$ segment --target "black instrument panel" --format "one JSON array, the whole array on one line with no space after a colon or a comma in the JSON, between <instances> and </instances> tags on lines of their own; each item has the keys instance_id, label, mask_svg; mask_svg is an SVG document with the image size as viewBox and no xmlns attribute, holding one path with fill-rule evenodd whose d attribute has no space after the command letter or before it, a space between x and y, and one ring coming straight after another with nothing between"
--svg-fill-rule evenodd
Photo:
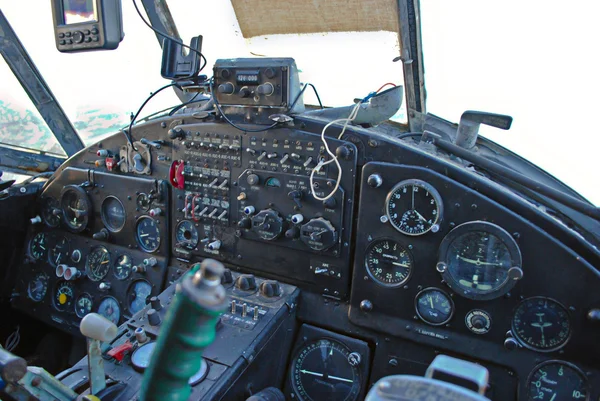
<instances>
[{"instance_id":1,"label":"black instrument panel","mask_svg":"<svg viewBox=\"0 0 600 401\"><path fill-rule=\"evenodd\" d=\"M167 286L166 271L174 267L183 268L206 257L217 258L243 273L254 273L298 286L303 292L319 295L319 302L308 297L299 321L330 330L314 341L290 350L289 387L299 394L312 384L291 380L293 371L309 370L298 357L326 349L348 358L348 338L363 341L372 356L361 361L370 373L360 391L386 374L421 374L437 352L479 362L490 370L494 399L526 399L542 375L568 374L575 386L546 390L542 399L551 399L553 394L600 395L592 383L599 380L597 328L587 317L591 310L600 308L598 271L567 247L527 219L479 188L477 179L442 165L437 158L401 145L400 141L370 141L359 129L347 131L343 141L328 137L329 146L339 154L343 172L340 186L332 198L322 202L311 195L310 173L321 158L327 160L319 135L322 125L275 129L259 133L242 133L223 123L167 118L137 127L135 137L164 141L169 132L181 132L177 138L165 142L160 150L151 148L152 174L142 176L87 168L83 154L70 159L40 197L40 211L44 224L29 229L26 262L19 284L17 307L75 334L80 317L94 310L120 322L144 305L148 294L155 295ZM313 188L323 198L335 187L337 171L332 163L315 176ZM119 149L125 141L121 134L102 141L103 149ZM352 367L332 376L355 382ZM80 262L71 262L74 250L80 251ZM56 269L62 265L67 266L58 278ZM319 303L335 304L334 312ZM347 338L329 341L344 332ZM79 274L76 280L64 279Z\"/></svg>"}]
</instances>

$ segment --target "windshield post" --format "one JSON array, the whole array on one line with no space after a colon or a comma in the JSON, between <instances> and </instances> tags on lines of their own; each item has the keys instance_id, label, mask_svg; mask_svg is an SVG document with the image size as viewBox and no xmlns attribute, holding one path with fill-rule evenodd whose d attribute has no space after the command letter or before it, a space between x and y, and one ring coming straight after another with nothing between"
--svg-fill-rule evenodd
<instances>
[{"instance_id":1,"label":"windshield post","mask_svg":"<svg viewBox=\"0 0 600 401\"><path fill-rule=\"evenodd\" d=\"M0 52L11 70L49 127L56 139L69 157L85 147L78 134L75 129L39 72L33 61L28 54L2 11L0 9Z\"/></svg>"}]
</instances>

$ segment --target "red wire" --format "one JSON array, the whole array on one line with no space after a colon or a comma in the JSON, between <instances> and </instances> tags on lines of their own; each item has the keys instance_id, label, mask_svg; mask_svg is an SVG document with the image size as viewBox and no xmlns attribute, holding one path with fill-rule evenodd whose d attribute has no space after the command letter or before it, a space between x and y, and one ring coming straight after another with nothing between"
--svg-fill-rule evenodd
<instances>
[{"instance_id":1,"label":"red wire","mask_svg":"<svg viewBox=\"0 0 600 401\"><path fill-rule=\"evenodd\" d=\"M389 86L391 86L396 87L397 85L393 83L388 82L383 85L376 91L377 93L381 91L384 87Z\"/></svg>"}]
</instances>

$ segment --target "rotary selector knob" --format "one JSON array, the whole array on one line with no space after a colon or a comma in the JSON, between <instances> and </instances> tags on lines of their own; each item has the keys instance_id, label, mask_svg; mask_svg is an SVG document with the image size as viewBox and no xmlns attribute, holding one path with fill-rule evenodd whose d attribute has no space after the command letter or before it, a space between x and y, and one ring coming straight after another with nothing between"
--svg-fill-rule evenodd
<instances>
[{"instance_id":1,"label":"rotary selector knob","mask_svg":"<svg viewBox=\"0 0 600 401\"><path fill-rule=\"evenodd\" d=\"M161 318L158 312L154 309L150 309L147 313L147 316L149 324L153 326L159 326L161 323Z\"/></svg>"},{"instance_id":2,"label":"rotary selector knob","mask_svg":"<svg viewBox=\"0 0 600 401\"><path fill-rule=\"evenodd\" d=\"M259 288L260 294L265 297L270 298L276 297L281 295L281 288L277 280L267 280L263 282L262 282Z\"/></svg>"},{"instance_id":3,"label":"rotary selector knob","mask_svg":"<svg viewBox=\"0 0 600 401\"><path fill-rule=\"evenodd\" d=\"M247 177L247 183L250 185L258 185L260 180L259 176L255 174L249 174Z\"/></svg>"},{"instance_id":4,"label":"rotary selector knob","mask_svg":"<svg viewBox=\"0 0 600 401\"><path fill-rule=\"evenodd\" d=\"M236 280L235 285L236 289L243 291L252 291L256 290L257 286L256 285L256 280L253 274L241 274Z\"/></svg>"},{"instance_id":5,"label":"rotary selector knob","mask_svg":"<svg viewBox=\"0 0 600 401\"><path fill-rule=\"evenodd\" d=\"M229 94L227 95L233 94L235 89L232 83L227 82L218 86L218 92L224 94Z\"/></svg>"},{"instance_id":6,"label":"rotary selector knob","mask_svg":"<svg viewBox=\"0 0 600 401\"><path fill-rule=\"evenodd\" d=\"M334 245L338 238L338 234L332 224L327 220L321 217L312 219L302 226L300 232L300 239L309 247L314 250L320 251L328 249Z\"/></svg>"},{"instance_id":7,"label":"rotary selector knob","mask_svg":"<svg viewBox=\"0 0 600 401\"><path fill-rule=\"evenodd\" d=\"M465 318L465 322L468 329L472 332L476 334L484 334L488 332L491 328L492 320L490 315L487 311L481 310L476 309L469 312Z\"/></svg>"},{"instance_id":8,"label":"rotary selector knob","mask_svg":"<svg viewBox=\"0 0 600 401\"><path fill-rule=\"evenodd\" d=\"M225 269L221 278L221 284L229 284L233 282L233 276L231 270L227 269Z\"/></svg>"},{"instance_id":9,"label":"rotary selector knob","mask_svg":"<svg viewBox=\"0 0 600 401\"><path fill-rule=\"evenodd\" d=\"M276 239L281 235L283 228L283 220L277 212L271 209L262 210L254 216L252 218L252 231L256 233L261 239L269 241Z\"/></svg>"},{"instance_id":10,"label":"rotary selector knob","mask_svg":"<svg viewBox=\"0 0 600 401\"><path fill-rule=\"evenodd\" d=\"M163 307L161 302L159 298L155 296L156 297L151 297L150 300L151 308L152 308L157 311L160 311L162 308Z\"/></svg>"},{"instance_id":11,"label":"rotary selector knob","mask_svg":"<svg viewBox=\"0 0 600 401\"><path fill-rule=\"evenodd\" d=\"M272 84L268 82L267 83L260 85L257 88L257 93L261 95L269 96L273 94L274 92L274 88Z\"/></svg>"}]
</instances>

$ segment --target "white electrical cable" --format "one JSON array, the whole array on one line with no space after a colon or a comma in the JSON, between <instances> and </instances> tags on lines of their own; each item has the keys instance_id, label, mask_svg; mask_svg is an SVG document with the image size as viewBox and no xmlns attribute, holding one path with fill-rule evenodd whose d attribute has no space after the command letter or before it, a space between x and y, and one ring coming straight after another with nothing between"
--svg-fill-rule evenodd
<instances>
[{"instance_id":1,"label":"white electrical cable","mask_svg":"<svg viewBox=\"0 0 600 401\"><path fill-rule=\"evenodd\" d=\"M342 176L342 169L336 155L332 153L325 138L325 132L332 124L344 122L343 128L338 138L341 139L349 123L355 119L358 113L362 101L359 101L352 110L348 118L342 119L334 120L325 125L321 134L321 139L329 156L330 154L331 160L324 162L320 160L311 172L309 181L313 197L317 200L321 201L325 201L332 197L337 191L340 185ZM315 193L314 182L313 183L315 173L320 171L323 166L330 164L331 163L335 163L338 170L338 175L334 189L325 197L320 197Z\"/></svg>"}]
</instances>

